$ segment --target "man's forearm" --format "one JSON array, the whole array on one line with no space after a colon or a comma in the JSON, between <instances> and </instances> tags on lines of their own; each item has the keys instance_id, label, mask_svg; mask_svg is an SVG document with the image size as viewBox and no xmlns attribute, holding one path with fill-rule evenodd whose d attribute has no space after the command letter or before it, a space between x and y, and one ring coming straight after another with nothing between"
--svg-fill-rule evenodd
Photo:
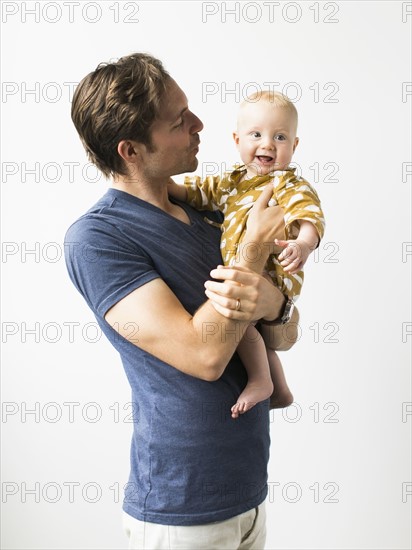
<instances>
[{"instance_id":1,"label":"man's forearm","mask_svg":"<svg viewBox=\"0 0 412 550\"><path fill-rule=\"evenodd\" d=\"M236 265L250 269L261 275L264 271L265 267L270 254L281 251L282 247L275 247L275 245L270 242L264 243L265 242L252 241L248 240L248 235L247 233L244 240L239 246ZM272 309L273 315L271 314L267 320L273 320L279 318L283 310L286 300L285 296L280 291L277 287L273 286L273 307ZM283 218L279 224L279 234L282 234L284 230Z\"/></svg>"},{"instance_id":2,"label":"man's forearm","mask_svg":"<svg viewBox=\"0 0 412 550\"><path fill-rule=\"evenodd\" d=\"M245 331L250 323L250 321L238 321L230 319L218 313L209 300L195 313L191 321L195 336L194 340L198 349L197 353L200 360L201 364L205 365L206 369L204 377L212 381L218 379L222 374L234 353L242 338Z\"/></svg>"},{"instance_id":3,"label":"man's forearm","mask_svg":"<svg viewBox=\"0 0 412 550\"><path fill-rule=\"evenodd\" d=\"M276 205L259 211L253 207L250 212L248 218L245 233L242 240L239 244L236 257L236 264L251 269L257 273L262 274L265 266L270 254L279 253L284 249L274 244L275 239L284 239L285 235L284 214L282 209ZM270 215L270 221L265 232L264 229L264 216Z\"/></svg>"},{"instance_id":4,"label":"man's forearm","mask_svg":"<svg viewBox=\"0 0 412 550\"><path fill-rule=\"evenodd\" d=\"M238 250L237 261L234 267L245 268L259 275L259 277L254 276L254 282L248 291L259 295L259 300L254 298L260 306L247 317L243 313L242 309L249 307L246 298L250 300L250 296L240 299L241 290L243 295L245 287L240 290L236 288L237 281L230 287L230 280L226 281L232 294L226 295L222 301L218 293L212 296L208 293L210 286L206 286L208 298L213 298L213 304L209 301L200 308L192 320L194 329L198 334L200 330L203 338L212 344L211 351L217 371L223 370L236 348L250 322L263 318L270 320L279 318L283 311L286 300L280 290L261 276L270 253L275 253L274 237L284 238L284 225L283 210L278 207L267 207L266 195L260 201L260 208L252 208L244 238ZM227 267L221 274L230 273ZM223 275L216 274L217 279ZM234 304L240 305L238 309Z\"/></svg>"}]
</instances>

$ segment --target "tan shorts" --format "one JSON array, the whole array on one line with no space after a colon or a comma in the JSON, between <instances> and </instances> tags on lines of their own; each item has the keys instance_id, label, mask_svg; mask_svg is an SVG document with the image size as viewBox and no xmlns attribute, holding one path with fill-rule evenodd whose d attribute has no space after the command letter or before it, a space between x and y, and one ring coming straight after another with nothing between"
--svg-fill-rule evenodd
<instances>
[{"instance_id":1,"label":"tan shorts","mask_svg":"<svg viewBox=\"0 0 412 550\"><path fill-rule=\"evenodd\" d=\"M123 524L125 532L129 539L129 549L140 550L238 550L263 550L266 537L266 527L265 504L263 503L258 507L224 521L201 525L187 526L164 525L140 521L123 512Z\"/></svg>"}]
</instances>

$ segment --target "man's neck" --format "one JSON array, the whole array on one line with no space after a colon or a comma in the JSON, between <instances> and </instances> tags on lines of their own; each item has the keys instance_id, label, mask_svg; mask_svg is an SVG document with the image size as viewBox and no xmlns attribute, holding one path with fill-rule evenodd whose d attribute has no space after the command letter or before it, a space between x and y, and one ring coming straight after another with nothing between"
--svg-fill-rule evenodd
<instances>
[{"instance_id":1,"label":"man's neck","mask_svg":"<svg viewBox=\"0 0 412 550\"><path fill-rule=\"evenodd\" d=\"M146 182L140 181L131 181L119 176L112 184L113 188L130 194L153 205L179 220L190 225L190 221L186 213L183 208L170 201L167 189L167 182L151 182L150 185Z\"/></svg>"},{"instance_id":2,"label":"man's neck","mask_svg":"<svg viewBox=\"0 0 412 550\"><path fill-rule=\"evenodd\" d=\"M126 177L119 176L112 182L113 188L114 188L130 194L142 200L150 203L162 209L166 208L168 203L167 182L146 182L144 179L136 178L132 180Z\"/></svg>"}]
</instances>

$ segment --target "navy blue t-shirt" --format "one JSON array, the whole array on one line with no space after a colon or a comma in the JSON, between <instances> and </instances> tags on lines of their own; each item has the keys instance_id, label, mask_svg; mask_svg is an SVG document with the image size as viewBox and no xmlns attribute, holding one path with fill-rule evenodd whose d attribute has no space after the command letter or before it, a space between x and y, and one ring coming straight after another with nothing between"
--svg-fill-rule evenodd
<instances>
[{"instance_id":1,"label":"navy blue t-shirt","mask_svg":"<svg viewBox=\"0 0 412 550\"><path fill-rule=\"evenodd\" d=\"M187 311L192 315L206 301L204 282L210 278L210 270L222 263L220 252L220 230L204 220L205 216L219 222L219 213L199 212L185 204L179 203L189 216L191 224L185 224L156 207L125 192L110 188L101 200L69 228L65 238L66 262L71 279L92 310L102 330L119 353L132 390L134 421L130 460L131 464L130 478L125 490L123 510L139 520L172 525L193 525L225 520L259 505L267 496L267 464L269 456L269 428L268 401L259 404L236 420L231 418L230 409L245 386L248 377L236 352L218 381L207 382L186 374L157 358L121 336L104 320L105 313L116 303L137 288L159 277L170 287Z\"/></svg>"}]
</instances>

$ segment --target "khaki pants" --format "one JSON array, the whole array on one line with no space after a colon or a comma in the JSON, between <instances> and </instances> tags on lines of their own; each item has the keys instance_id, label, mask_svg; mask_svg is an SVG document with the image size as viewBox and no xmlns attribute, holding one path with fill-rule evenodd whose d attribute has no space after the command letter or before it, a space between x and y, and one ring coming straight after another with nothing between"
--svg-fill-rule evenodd
<instances>
[{"instance_id":1,"label":"khaki pants","mask_svg":"<svg viewBox=\"0 0 412 550\"><path fill-rule=\"evenodd\" d=\"M185 526L163 525L140 521L123 512L123 523L125 531L129 539L129 549L136 550L242 550L263 550L266 536L265 506L263 502L259 507L224 521L192 526Z\"/></svg>"}]
</instances>

